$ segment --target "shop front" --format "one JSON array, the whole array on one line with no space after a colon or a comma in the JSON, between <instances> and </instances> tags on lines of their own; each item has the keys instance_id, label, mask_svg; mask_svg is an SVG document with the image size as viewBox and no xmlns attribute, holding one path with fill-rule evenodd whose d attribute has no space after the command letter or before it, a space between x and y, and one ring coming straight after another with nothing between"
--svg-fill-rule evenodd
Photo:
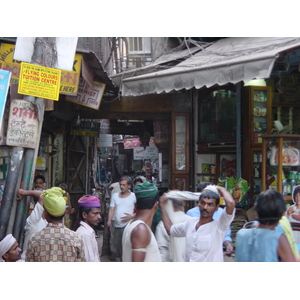
<instances>
[{"instance_id":1,"label":"shop front","mask_svg":"<svg viewBox=\"0 0 300 300\"><path fill-rule=\"evenodd\" d=\"M292 133L298 133L296 116L291 104L297 98L297 75L299 71L299 52L300 42L299 38L223 38L169 69L142 75L125 78L122 83L122 94L126 96L140 96L145 94L183 93L190 89L193 100L193 112L189 115L192 119L193 129L191 145L195 150L191 157L194 170L194 182L209 181L219 183L230 177L230 182L223 183L231 186L232 193L236 198L236 202L243 205L240 188L243 188L242 196L247 197L246 205L250 206L261 189L262 137L277 131L274 121L281 121L282 126L276 122L281 129L288 130L288 126L293 128ZM263 79L263 83L257 83L258 79ZM253 78L257 82L250 82Z\"/></svg>"}]
</instances>

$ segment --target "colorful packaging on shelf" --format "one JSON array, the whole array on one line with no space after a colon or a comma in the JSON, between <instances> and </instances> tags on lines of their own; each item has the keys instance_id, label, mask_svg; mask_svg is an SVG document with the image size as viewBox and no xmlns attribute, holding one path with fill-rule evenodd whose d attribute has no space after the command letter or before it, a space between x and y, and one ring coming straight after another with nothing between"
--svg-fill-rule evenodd
<instances>
[{"instance_id":1,"label":"colorful packaging on shelf","mask_svg":"<svg viewBox=\"0 0 300 300\"><path fill-rule=\"evenodd\" d=\"M241 178L237 180L233 177L227 177L223 179L219 178L218 181L217 185L222 186L232 195L236 203L240 203L245 197L249 189L249 185L247 181Z\"/></svg>"},{"instance_id":2,"label":"colorful packaging on shelf","mask_svg":"<svg viewBox=\"0 0 300 300\"><path fill-rule=\"evenodd\" d=\"M282 165L285 166L299 166L300 164L300 154L299 149L290 147L286 147L282 149ZM278 164L278 148L274 147L273 146L271 150L270 165L273 166L277 166Z\"/></svg>"},{"instance_id":3,"label":"colorful packaging on shelf","mask_svg":"<svg viewBox=\"0 0 300 300\"><path fill-rule=\"evenodd\" d=\"M289 175L289 179L292 180L294 179L295 181L297 178L297 173L298 175L297 171L290 171Z\"/></svg>"}]
</instances>

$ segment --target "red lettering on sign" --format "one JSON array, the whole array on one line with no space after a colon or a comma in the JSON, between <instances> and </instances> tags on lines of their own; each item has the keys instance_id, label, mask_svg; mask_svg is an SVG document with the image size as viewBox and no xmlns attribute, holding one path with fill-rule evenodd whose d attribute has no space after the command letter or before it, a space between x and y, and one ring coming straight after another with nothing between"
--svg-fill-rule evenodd
<instances>
[{"instance_id":1,"label":"red lettering on sign","mask_svg":"<svg viewBox=\"0 0 300 300\"><path fill-rule=\"evenodd\" d=\"M13 109L12 114L17 116L18 117L27 117L28 115L28 118L33 119L37 119L37 112L34 110L27 108L23 108L13 107Z\"/></svg>"}]
</instances>

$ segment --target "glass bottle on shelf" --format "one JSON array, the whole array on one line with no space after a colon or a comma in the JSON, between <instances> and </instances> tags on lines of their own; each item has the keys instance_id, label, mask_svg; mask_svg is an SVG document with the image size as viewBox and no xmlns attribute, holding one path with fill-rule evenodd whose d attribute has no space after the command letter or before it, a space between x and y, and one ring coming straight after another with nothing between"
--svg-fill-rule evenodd
<instances>
[{"instance_id":1,"label":"glass bottle on shelf","mask_svg":"<svg viewBox=\"0 0 300 300\"><path fill-rule=\"evenodd\" d=\"M175 125L175 129L176 131L175 136L175 140L176 150L175 148L176 154L175 158L176 164L176 170L182 171L186 170L186 140L187 136L186 127L186 122L187 124L186 118L183 114L182 116L178 115L180 116L176 116Z\"/></svg>"},{"instance_id":2,"label":"glass bottle on shelf","mask_svg":"<svg viewBox=\"0 0 300 300\"><path fill-rule=\"evenodd\" d=\"M258 87L257 88L253 88L252 93L252 105L253 125L252 138L254 144L258 144L262 143L262 135L267 134L269 130L268 125L269 108L268 105L268 91L265 89Z\"/></svg>"},{"instance_id":3,"label":"glass bottle on shelf","mask_svg":"<svg viewBox=\"0 0 300 300\"><path fill-rule=\"evenodd\" d=\"M284 194L286 200L291 200L292 196L293 188L300 183L299 181L300 171L300 135L292 134L279 134L277 135L267 135L263 137L262 152L263 150L262 177L263 177L262 184L263 189L273 188Z\"/></svg>"},{"instance_id":4,"label":"glass bottle on shelf","mask_svg":"<svg viewBox=\"0 0 300 300\"><path fill-rule=\"evenodd\" d=\"M253 151L253 168L252 173L253 171L252 182L252 190L253 196L255 196L260 193L261 189L261 169L262 155L260 150L256 150L258 151Z\"/></svg>"}]
</instances>

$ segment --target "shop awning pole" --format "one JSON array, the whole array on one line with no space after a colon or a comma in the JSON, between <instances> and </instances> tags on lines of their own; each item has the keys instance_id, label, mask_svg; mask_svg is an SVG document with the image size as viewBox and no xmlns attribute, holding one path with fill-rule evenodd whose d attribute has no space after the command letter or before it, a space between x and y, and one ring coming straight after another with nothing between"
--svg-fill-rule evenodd
<instances>
[{"instance_id":1,"label":"shop awning pole","mask_svg":"<svg viewBox=\"0 0 300 300\"><path fill-rule=\"evenodd\" d=\"M236 92L237 96L236 109L236 171L236 179L238 180L241 176L241 124L241 112L242 114L241 107L241 100L242 102L241 96L242 82L240 82L236 84Z\"/></svg>"}]
</instances>

